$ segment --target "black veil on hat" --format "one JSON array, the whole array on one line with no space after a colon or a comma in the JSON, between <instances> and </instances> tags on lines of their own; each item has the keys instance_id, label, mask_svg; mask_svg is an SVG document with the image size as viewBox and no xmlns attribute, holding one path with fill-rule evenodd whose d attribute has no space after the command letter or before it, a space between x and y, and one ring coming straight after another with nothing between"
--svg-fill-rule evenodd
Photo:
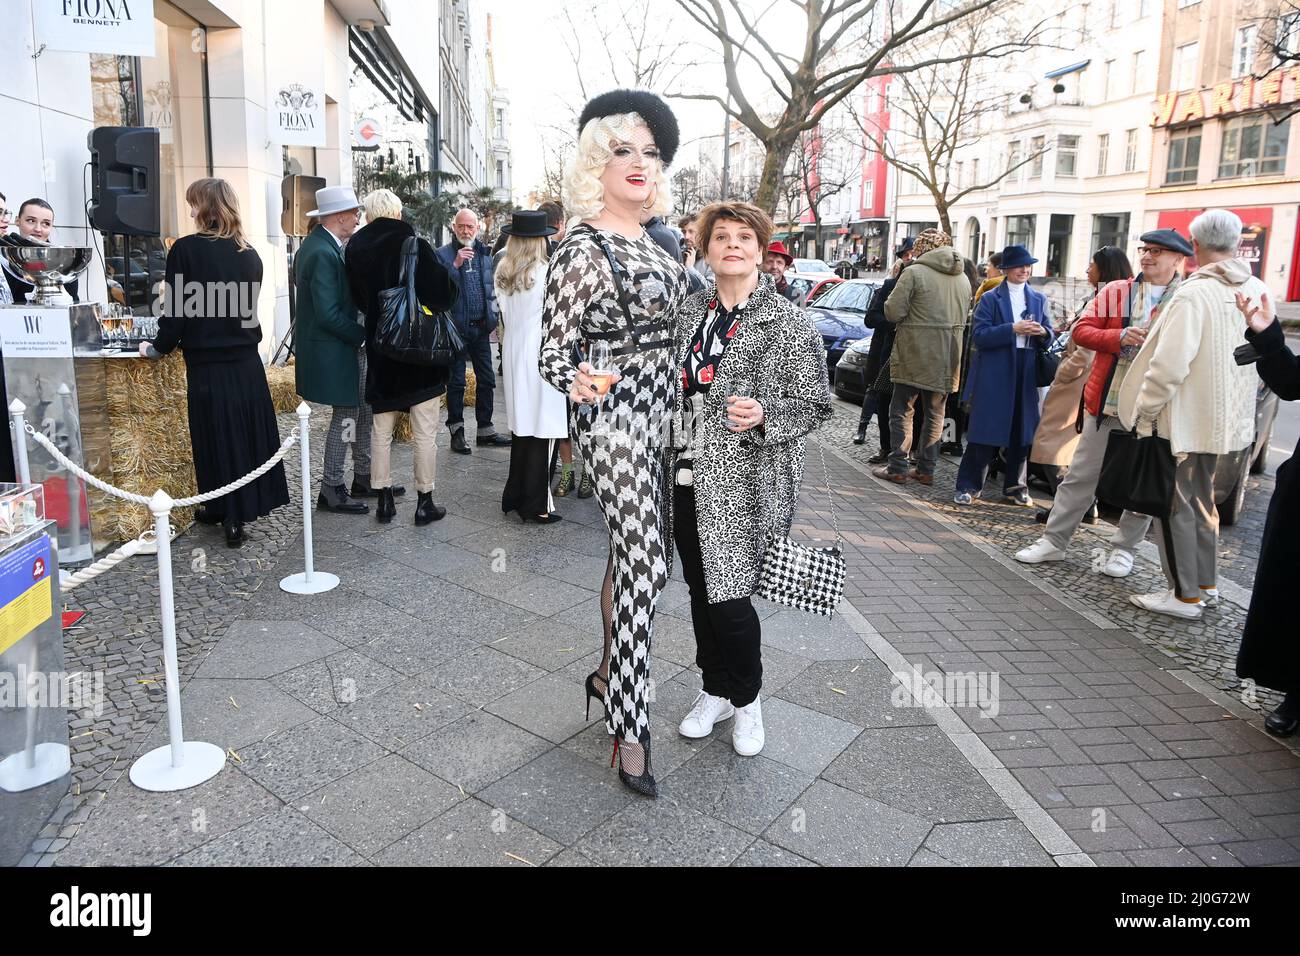
<instances>
[{"instance_id":1,"label":"black veil on hat","mask_svg":"<svg viewBox=\"0 0 1300 956\"><path fill-rule=\"evenodd\" d=\"M583 109L578 126L579 134L590 120L613 115L636 113L644 119L660 152L665 167L671 164L679 145L680 136L678 123L674 114L666 102L656 94L641 90L618 89L601 94L590 100Z\"/></svg>"}]
</instances>

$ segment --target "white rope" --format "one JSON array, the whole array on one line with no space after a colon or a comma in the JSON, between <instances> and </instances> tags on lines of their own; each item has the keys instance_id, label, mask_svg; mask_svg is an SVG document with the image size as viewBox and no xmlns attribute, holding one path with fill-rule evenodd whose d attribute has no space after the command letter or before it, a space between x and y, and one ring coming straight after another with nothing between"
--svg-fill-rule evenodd
<instances>
[{"instance_id":1,"label":"white rope","mask_svg":"<svg viewBox=\"0 0 1300 956\"><path fill-rule=\"evenodd\" d=\"M89 473L68 458L47 438L24 421L25 431L54 457L57 462L89 484L107 493L146 507L150 505L151 497L125 491L106 482ZM298 441L299 429L295 426L275 454L255 470L235 481L207 493L173 501L173 507L185 507L200 504L223 496L248 484L268 471L281 461L287 452Z\"/></svg>"},{"instance_id":2,"label":"white rope","mask_svg":"<svg viewBox=\"0 0 1300 956\"><path fill-rule=\"evenodd\" d=\"M91 580L138 553L147 545L152 543L155 537L154 529L148 529L137 538L126 543L116 550L90 565L74 573L61 577L60 588L66 592Z\"/></svg>"}]
</instances>

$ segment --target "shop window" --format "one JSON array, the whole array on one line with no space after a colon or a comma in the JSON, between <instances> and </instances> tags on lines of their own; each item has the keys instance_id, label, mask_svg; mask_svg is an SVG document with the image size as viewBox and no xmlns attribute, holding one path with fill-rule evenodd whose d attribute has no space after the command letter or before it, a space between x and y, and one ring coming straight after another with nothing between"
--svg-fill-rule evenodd
<instances>
[{"instance_id":1,"label":"shop window","mask_svg":"<svg viewBox=\"0 0 1300 956\"><path fill-rule=\"evenodd\" d=\"M1021 245L1032 252L1034 246L1036 217L1031 215L1024 215L1020 216L1008 216L1006 220L1006 245Z\"/></svg>"},{"instance_id":2,"label":"shop window","mask_svg":"<svg viewBox=\"0 0 1300 956\"><path fill-rule=\"evenodd\" d=\"M1201 137L1202 131L1200 125L1192 128L1174 132L1170 136L1167 158L1165 180L1165 184L1196 183L1200 157Z\"/></svg>"},{"instance_id":3,"label":"shop window","mask_svg":"<svg viewBox=\"0 0 1300 956\"><path fill-rule=\"evenodd\" d=\"M1289 131L1289 118L1276 124L1265 114L1232 119L1224 124L1218 170L1219 179L1279 174L1284 171Z\"/></svg>"},{"instance_id":4,"label":"shop window","mask_svg":"<svg viewBox=\"0 0 1300 956\"><path fill-rule=\"evenodd\" d=\"M163 276L167 252L177 238L195 231L184 196L189 183L212 174L212 166L207 98L206 32L201 25L167 2L155 3L155 56L147 58L100 54L89 55L94 126L152 126L160 131L160 237L103 234L104 257L110 297L140 314L147 314Z\"/></svg>"},{"instance_id":5,"label":"shop window","mask_svg":"<svg viewBox=\"0 0 1300 956\"><path fill-rule=\"evenodd\" d=\"M1130 213L1118 213L1097 215L1093 217L1091 248L1095 251L1107 245L1124 251L1127 246L1130 221Z\"/></svg>"}]
</instances>

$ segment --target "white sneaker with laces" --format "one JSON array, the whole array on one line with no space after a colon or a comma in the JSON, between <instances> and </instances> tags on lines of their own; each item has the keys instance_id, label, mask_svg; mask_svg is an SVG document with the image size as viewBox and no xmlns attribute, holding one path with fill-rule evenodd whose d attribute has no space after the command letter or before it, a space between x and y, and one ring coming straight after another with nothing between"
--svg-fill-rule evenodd
<instances>
[{"instance_id":1,"label":"white sneaker with laces","mask_svg":"<svg viewBox=\"0 0 1300 956\"><path fill-rule=\"evenodd\" d=\"M1066 556L1066 552L1054 546L1045 538L1040 538L1034 544L1015 553L1014 558L1021 563L1036 564L1046 562L1063 560Z\"/></svg>"},{"instance_id":2,"label":"white sneaker with laces","mask_svg":"<svg viewBox=\"0 0 1300 956\"><path fill-rule=\"evenodd\" d=\"M1200 601L1193 603L1184 602L1177 597L1171 589L1151 594L1130 596L1131 603L1150 612L1192 620L1197 619L1202 615L1203 607Z\"/></svg>"},{"instance_id":3,"label":"white sneaker with laces","mask_svg":"<svg viewBox=\"0 0 1300 956\"><path fill-rule=\"evenodd\" d=\"M765 735L762 720L761 707L759 697L750 704L736 709L736 719L732 737L734 750L741 756L755 756L762 750L765 742Z\"/></svg>"},{"instance_id":4,"label":"white sneaker with laces","mask_svg":"<svg viewBox=\"0 0 1300 956\"><path fill-rule=\"evenodd\" d=\"M687 738L696 739L707 737L712 731L716 722L728 719L735 715L735 707L725 698L711 695L701 691L688 715L679 723L679 733Z\"/></svg>"},{"instance_id":5,"label":"white sneaker with laces","mask_svg":"<svg viewBox=\"0 0 1300 956\"><path fill-rule=\"evenodd\" d=\"M1115 578L1122 578L1127 576L1131 573L1134 563L1134 557L1133 553L1123 549L1116 548L1112 552L1102 569L1102 573Z\"/></svg>"},{"instance_id":6,"label":"white sneaker with laces","mask_svg":"<svg viewBox=\"0 0 1300 956\"><path fill-rule=\"evenodd\" d=\"M1218 605L1221 599L1220 593L1217 588L1208 588L1202 587L1200 590L1200 595L1203 605L1210 607Z\"/></svg>"},{"instance_id":7,"label":"white sneaker with laces","mask_svg":"<svg viewBox=\"0 0 1300 956\"><path fill-rule=\"evenodd\" d=\"M954 503L964 505L969 505L973 503L973 497L971 493L967 492L957 492L954 496Z\"/></svg>"}]
</instances>

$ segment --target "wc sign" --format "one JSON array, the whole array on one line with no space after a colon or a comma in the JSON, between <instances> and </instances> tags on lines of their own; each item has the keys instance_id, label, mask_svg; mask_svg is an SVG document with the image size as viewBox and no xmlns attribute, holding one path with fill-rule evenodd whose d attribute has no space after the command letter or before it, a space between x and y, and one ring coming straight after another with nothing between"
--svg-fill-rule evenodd
<instances>
[{"instance_id":1,"label":"wc sign","mask_svg":"<svg viewBox=\"0 0 1300 956\"><path fill-rule=\"evenodd\" d=\"M37 45L53 50L151 57L155 56L154 0L41 0L33 4Z\"/></svg>"}]
</instances>

